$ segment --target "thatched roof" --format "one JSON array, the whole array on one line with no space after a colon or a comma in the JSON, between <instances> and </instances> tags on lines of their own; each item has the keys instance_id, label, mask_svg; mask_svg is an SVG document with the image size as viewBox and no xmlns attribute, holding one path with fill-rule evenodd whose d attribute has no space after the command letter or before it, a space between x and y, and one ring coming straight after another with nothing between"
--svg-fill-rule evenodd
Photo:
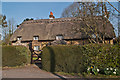
<instances>
[{"instance_id":1,"label":"thatched roof","mask_svg":"<svg viewBox=\"0 0 120 80\"><path fill-rule=\"evenodd\" d=\"M17 37L21 36L22 37L22 41L26 41L33 40L33 36L39 36L39 40L55 40L56 35L62 34L64 37L64 39L80 39L89 37L87 36L83 33L82 32L78 33L77 33L72 29L75 27L79 27L84 26L84 20L83 22L82 18L59 18L55 19L42 19L38 20L24 21L16 31L15 31L10 40L12 41L16 41ZM108 22L106 27L105 25L105 31L107 35L106 36L107 38L111 38L115 37L115 35L113 27L111 23L109 22ZM96 19L98 23L98 28L101 33L103 30L102 24L103 22L101 17L97 17Z\"/></svg>"}]
</instances>

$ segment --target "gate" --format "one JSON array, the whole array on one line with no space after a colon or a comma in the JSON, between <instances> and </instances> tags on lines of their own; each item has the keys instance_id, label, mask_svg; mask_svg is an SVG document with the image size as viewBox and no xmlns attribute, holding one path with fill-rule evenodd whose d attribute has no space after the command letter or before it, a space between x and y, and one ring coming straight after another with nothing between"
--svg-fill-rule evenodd
<instances>
[{"instance_id":1,"label":"gate","mask_svg":"<svg viewBox=\"0 0 120 80\"><path fill-rule=\"evenodd\" d=\"M37 50L39 51L36 50L32 52L31 57L31 62L32 64L37 63L41 63L41 58L42 50Z\"/></svg>"},{"instance_id":2,"label":"gate","mask_svg":"<svg viewBox=\"0 0 120 80\"><path fill-rule=\"evenodd\" d=\"M41 58L42 50L33 50L33 46L31 41L29 44L29 49L31 52L31 64L40 63L41 65Z\"/></svg>"}]
</instances>

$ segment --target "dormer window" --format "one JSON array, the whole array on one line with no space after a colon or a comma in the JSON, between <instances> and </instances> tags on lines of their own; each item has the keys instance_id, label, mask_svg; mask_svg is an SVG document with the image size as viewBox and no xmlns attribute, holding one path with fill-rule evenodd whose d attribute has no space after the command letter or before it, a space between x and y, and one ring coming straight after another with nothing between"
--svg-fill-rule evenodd
<instances>
[{"instance_id":1,"label":"dormer window","mask_svg":"<svg viewBox=\"0 0 120 80\"><path fill-rule=\"evenodd\" d=\"M18 37L17 38L18 41L22 40L22 37L20 36Z\"/></svg>"},{"instance_id":2,"label":"dormer window","mask_svg":"<svg viewBox=\"0 0 120 80\"><path fill-rule=\"evenodd\" d=\"M62 40L63 39L63 35L56 35L56 40Z\"/></svg>"},{"instance_id":3,"label":"dormer window","mask_svg":"<svg viewBox=\"0 0 120 80\"><path fill-rule=\"evenodd\" d=\"M34 35L33 40L38 40L39 38L39 36L35 36Z\"/></svg>"}]
</instances>

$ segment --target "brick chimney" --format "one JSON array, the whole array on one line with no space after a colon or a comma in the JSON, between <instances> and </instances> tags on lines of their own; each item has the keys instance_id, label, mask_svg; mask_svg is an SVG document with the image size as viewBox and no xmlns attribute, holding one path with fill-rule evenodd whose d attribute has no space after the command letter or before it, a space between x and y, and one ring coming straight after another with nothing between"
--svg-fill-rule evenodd
<instances>
[{"instance_id":1,"label":"brick chimney","mask_svg":"<svg viewBox=\"0 0 120 80\"><path fill-rule=\"evenodd\" d=\"M52 12L50 12L49 19L54 19L56 17L54 17Z\"/></svg>"}]
</instances>

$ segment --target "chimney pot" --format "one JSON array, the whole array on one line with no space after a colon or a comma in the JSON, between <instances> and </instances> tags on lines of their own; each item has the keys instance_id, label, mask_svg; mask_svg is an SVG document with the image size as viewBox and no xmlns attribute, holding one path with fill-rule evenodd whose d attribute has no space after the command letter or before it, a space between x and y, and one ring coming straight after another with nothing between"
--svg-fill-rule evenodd
<instances>
[{"instance_id":1,"label":"chimney pot","mask_svg":"<svg viewBox=\"0 0 120 80\"><path fill-rule=\"evenodd\" d=\"M49 19L54 19L56 17L54 17L52 12L50 12Z\"/></svg>"},{"instance_id":2,"label":"chimney pot","mask_svg":"<svg viewBox=\"0 0 120 80\"><path fill-rule=\"evenodd\" d=\"M53 15L52 11L51 13L50 11L50 15Z\"/></svg>"}]
</instances>

